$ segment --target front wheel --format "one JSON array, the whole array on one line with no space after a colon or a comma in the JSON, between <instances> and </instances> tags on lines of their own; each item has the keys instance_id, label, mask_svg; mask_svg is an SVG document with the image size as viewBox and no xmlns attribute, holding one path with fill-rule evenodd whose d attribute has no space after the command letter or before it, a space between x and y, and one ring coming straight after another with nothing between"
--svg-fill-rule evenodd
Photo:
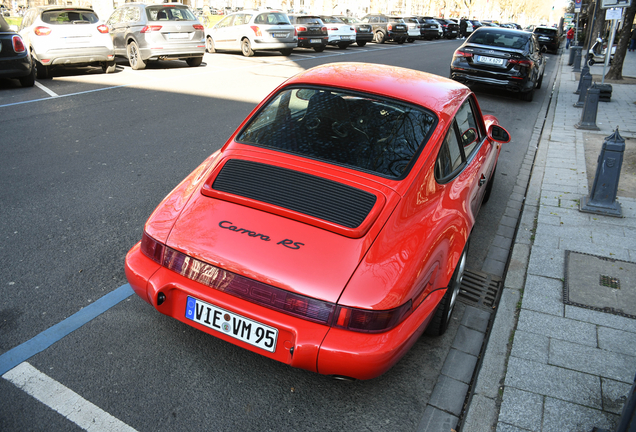
<instances>
[{"instance_id":1,"label":"front wheel","mask_svg":"<svg viewBox=\"0 0 636 432\"><path fill-rule=\"evenodd\" d=\"M208 36L206 39L206 51L209 53L215 53L215 47L214 42L211 36Z\"/></svg>"},{"instance_id":2,"label":"front wheel","mask_svg":"<svg viewBox=\"0 0 636 432\"><path fill-rule=\"evenodd\" d=\"M254 55L254 52L251 46L250 40L246 38L242 40L241 47L242 54L246 57L250 57Z\"/></svg>"},{"instance_id":3,"label":"front wheel","mask_svg":"<svg viewBox=\"0 0 636 432\"><path fill-rule=\"evenodd\" d=\"M141 70L145 69L146 65L146 61L143 60L140 53L139 48L136 42L133 41L128 44L127 49L127 55L130 65L133 70Z\"/></svg>"},{"instance_id":4,"label":"front wheel","mask_svg":"<svg viewBox=\"0 0 636 432\"><path fill-rule=\"evenodd\" d=\"M467 243L458 262L445 294L438 307L426 330L426 334L432 336L440 336L444 334L448 328L460 289L465 269L467 256L468 244Z\"/></svg>"}]
</instances>

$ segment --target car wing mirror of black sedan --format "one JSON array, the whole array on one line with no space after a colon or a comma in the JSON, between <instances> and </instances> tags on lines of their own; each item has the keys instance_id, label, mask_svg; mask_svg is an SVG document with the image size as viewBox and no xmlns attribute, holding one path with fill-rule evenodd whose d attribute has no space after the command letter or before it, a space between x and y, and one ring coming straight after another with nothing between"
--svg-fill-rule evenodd
<instances>
[{"instance_id":1,"label":"car wing mirror of black sedan","mask_svg":"<svg viewBox=\"0 0 636 432\"><path fill-rule=\"evenodd\" d=\"M510 135L507 130L500 126L493 123L488 129L488 138L493 141L501 143L508 143L511 139Z\"/></svg>"}]
</instances>

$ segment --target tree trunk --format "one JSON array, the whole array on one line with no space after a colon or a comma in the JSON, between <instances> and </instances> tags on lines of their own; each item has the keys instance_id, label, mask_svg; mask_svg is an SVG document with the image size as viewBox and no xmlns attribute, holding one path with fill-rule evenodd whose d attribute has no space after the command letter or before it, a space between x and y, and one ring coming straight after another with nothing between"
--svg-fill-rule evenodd
<instances>
[{"instance_id":1,"label":"tree trunk","mask_svg":"<svg viewBox=\"0 0 636 432\"><path fill-rule=\"evenodd\" d=\"M630 42L631 30L633 21L636 14L636 0L632 0L631 6L627 9L620 34L619 40L615 55L609 70L604 79L620 80L623 79L622 73L623 65L628 46ZM607 52L611 54L611 47L608 46Z\"/></svg>"}]
</instances>

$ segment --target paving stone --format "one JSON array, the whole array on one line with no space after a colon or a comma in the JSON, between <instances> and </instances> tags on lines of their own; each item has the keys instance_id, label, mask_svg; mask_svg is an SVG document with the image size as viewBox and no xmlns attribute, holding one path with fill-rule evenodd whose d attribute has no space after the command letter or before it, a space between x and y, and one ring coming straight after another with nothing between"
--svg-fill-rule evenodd
<instances>
[{"instance_id":1,"label":"paving stone","mask_svg":"<svg viewBox=\"0 0 636 432\"><path fill-rule=\"evenodd\" d=\"M467 413L461 429L462 432L478 432L491 431L497 423L497 417L498 409L496 401L479 394L474 394L470 402L470 409Z\"/></svg>"},{"instance_id":2,"label":"paving stone","mask_svg":"<svg viewBox=\"0 0 636 432\"><path fill-rule=\"evenodd\" d=\"M563 291L563 282L560 280L533 275L528 275L526 279L526 283L523 296L523 308L562 317L564 316Z\"/></svg>"},{"instance_id":3,"label":"paving stone","mask_svg":"<svg viewBox=\"0 0 636 432\"><path fill-rule=\"evenodd\" d=\"M463 406L464 400L469 388L468 384L459 381L451 378L444 375L440 375L429 400L429 405L450 413L456 416L460 416Z\"/></svg>"},{"instance_id":4,"label":"paving stone","mask_svg":"<svg viewBox=\"0 0 636 432\"><path fill-rule=\"evenodd\" d=\"M514 340L511 352L511 356L517 357L523 359L530 360L545 364L548 364L549 354L549 338L542 335L516 330L514 336Z\"/></svg>"},{"instance_id":5,"label":"paving stone","mask_svg":"<svg viewBox=\"0 0 636 432\"><path fill-rule=\"evenodd\" d=\"M599 348L636 357L636 332L623 331L607 327L598 327L598 336Z\"/></svg>"},{"instance_id":6,"label":"paving stone","mask_svg":"<svg viewBox=\"0 0 636 432\"><path fill-rule=\"evenodd\" d=\"M550 247L544 247L535 244L532 249L530 260L528 266L528 274L531 274L559 279L563 277L564 271L564 251L560 250L556 250Z\"/></svg>"},{"instance_id":7,"label":"paving stone","mask_svg":"<svg viewBox=\"0 0 636 432\"><path fill-rule=\"evenodd\" d=\"M519 318L516 329L542 335L553 338L589 346L594 347L598 346L596 330L596 325L555 316L533 311L522 309L519 315Z\"/></svg>"},{"instance_id":8,"label":"paving stone","mask_svg":"<svg viewBox=\"0 0 636 432\"><path fill-rule=\"evenodd\" d=\"M471 329L476 330L483 333L486 333L491 316L490 312L471 306L467 306L465 310L461 321L461 325L465 326Z\"/></svg>"},{"instance_id":9,"label":"paving stone","mask_svg":"<svg viewBox=\"0 0 636 432\"><path fill-rule=\"evenodd\" d=\"M480 354L481 349L484 338L484 333L468 328L464 326L460 326L451 347L472 355L477 356Z\"/></svg>"},{"instance_id":10,"label":"paving stone","mask_svg":"<svg viewBox=\"0 0 636 432\"><path fill-rule=\"evenodd\" d=\"M417 428L416 432L433 432L450 431L455 430L459 418L428 405L426 408L422 418Z\"/></svg>"},{"instance_id":11,"label":"paving stone","mask_svg":"<svg viewBox=\"0 0 636 432\"><path fill-rule=\"evenodd\" d=\"M474 356L451 348L443 365L441 373L446 376L470 385L478 358Z\"/></svg>"},{"instance_id":12,"label":"paving stone","mask_svg":"<svg viewBox=\"0 0 636 432\"><path fill-rule=\"evenodd\" d=\"M603 397L603 410L613 413L621 415L623 409L631 390L631 384L624 383L601 377Z\"/></svg>"},{"instance_id":13,"label":"paving stone","mask_svg":"<svg viewBox=\"0 0 636 432\"><path fill-rule=\"evenodd\" d=\"M550 398L546 398L544 405L544 416L542 428L542 432L562 432L566 431L570 432L589 432L595 427L615 431L618 421L618 416L598 410L560 400Z\"/></svg>"},{"instance_id":14,"label":"paving stone","mask_svg":"<svg viewBox=\"0 0 636 432\"><path fill-rule=\"evenodd\" d=\"M513 388L506 388L504 393L499 415L499 421L508 424L523 428L532 431L541 432L541 424L543 412L543 396L533 393L527 392Z\"/></svg>"},{"instance_id":15,"label":"paving stone","mask_svg":"<svg viewBox=\"0 0 636 432\"><path fill-rule=\"evenodd\" d=\"M634 380L636 361L636 357L588 346L585 346L561 340L553 339L550 344L549 357L549 362L551 365L558 366L631 384Z\"/></svg>"}]
</instances>

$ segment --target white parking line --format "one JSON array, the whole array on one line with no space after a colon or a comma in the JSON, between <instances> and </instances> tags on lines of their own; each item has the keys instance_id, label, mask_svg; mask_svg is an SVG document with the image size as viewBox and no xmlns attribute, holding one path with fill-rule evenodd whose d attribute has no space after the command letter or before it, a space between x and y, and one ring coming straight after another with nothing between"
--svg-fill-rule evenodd
<instances>
[{"instance_id":1,"label":"white parking line","mask_svg":"<svg viewBox=\"0 0 636 432\"><path fill-rule=\"evenodd\" d=\"M83 398L79 395L41 372L26 361L1 376L19 388L76 424L83 429L92 432L108 432L112 431L129 432L136 432L135 429L124 423Z\"/></svg>"},{"instance_id":2,"label":"white parking line","mask_svg":"<svg viewBox=\"0 0 636 432\"><path fill-rule=\"evenodd\" d=\"M59 95L54 92L46 87L40 83L36 81L35 83L35 87L36 86L48 94L53 97L59 97Z\"/></svg>"}]
</instances>

